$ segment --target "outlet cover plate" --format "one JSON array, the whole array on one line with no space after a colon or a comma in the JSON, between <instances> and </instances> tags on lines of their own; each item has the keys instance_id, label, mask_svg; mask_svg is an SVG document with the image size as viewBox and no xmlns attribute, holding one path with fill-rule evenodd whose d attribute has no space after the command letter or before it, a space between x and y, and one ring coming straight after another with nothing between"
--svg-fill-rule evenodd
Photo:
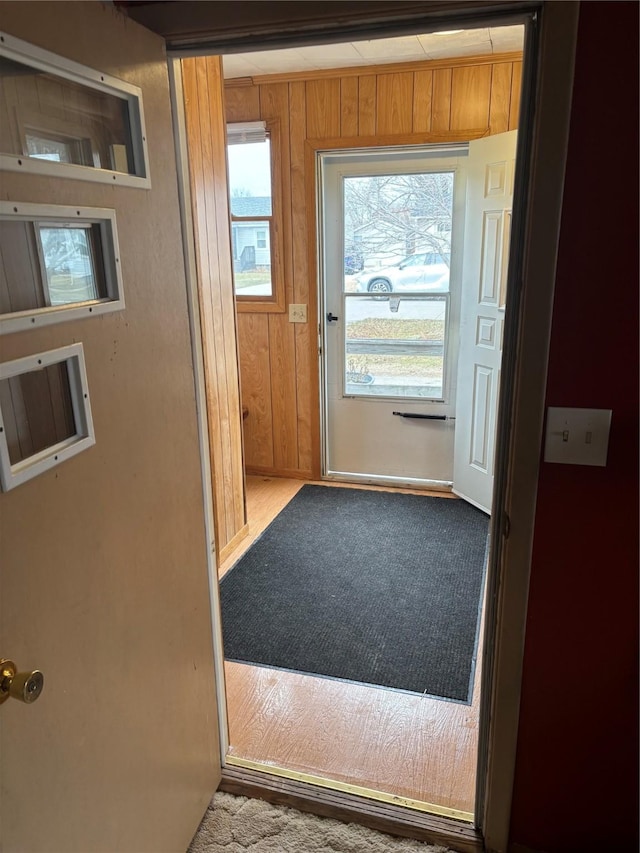
<instances>
[{"instance_id":1,"label":"outlet cover plate","mask_svg":"<svg viewBox=\"0 0 640 853\"><path fill-rule=\"evenodd\" d=\"M307 304L295 304L291 303L289 306L289 322L296 323L307 323Z\"/></svg>"}]
</instances>

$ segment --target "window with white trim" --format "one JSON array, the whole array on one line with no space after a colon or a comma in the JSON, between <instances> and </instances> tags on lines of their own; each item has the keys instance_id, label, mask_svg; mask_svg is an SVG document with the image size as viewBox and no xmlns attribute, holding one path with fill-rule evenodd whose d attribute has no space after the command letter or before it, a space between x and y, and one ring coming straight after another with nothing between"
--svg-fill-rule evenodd
<instances>
[{"instance_id":1,"label":"window with white trim","mask_svg":"<svg viewBox=\"0 0 640 853\"><path fill-rule=\"evenodd\" d=\"M114 210L24 203L0 202L0 261L2 272L0 279L0 334L21 331L41 325L123 309L124 302L115 214Z\"/></svg>"},{"instance_id":2,"label":"window with white trim","mask_svg":"<svg viewBox=\"0 0 640 853\"><path fill-rule=\"evenodd\" d=\"M82 343L73 345L0 364L0 483L4 491L10 490L92 446L95 441Z\"/></svg>"},{"instance_id":3,"label":"window with white trim","mask_svg":"<svg viewBox=\"0 0 640 853\"><path fill-rule=\"evenodd\" d=\"M131 84L62 57L5 33L0 33L0 167L4 169L142 187L150 187L141 90Z\"/></svg>"}]
</instances>

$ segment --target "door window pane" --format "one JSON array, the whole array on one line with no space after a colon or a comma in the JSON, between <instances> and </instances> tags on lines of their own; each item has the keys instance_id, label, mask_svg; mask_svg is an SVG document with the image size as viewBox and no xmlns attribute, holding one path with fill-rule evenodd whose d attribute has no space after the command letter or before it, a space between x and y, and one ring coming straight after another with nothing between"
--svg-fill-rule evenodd
<instances>
[{"instance_id":1,"label":"door window pane","mask_svg":"<svg viewBox=\"0 0 640 853\"><path fill-rule=\"evenodd\" d=\"M344 386L346 396L383 396L388 397L442 399L443 393L445 340L448 297L399 297L373 298L354 294L345 296L345 367Z\"/></svg>"},{"instance_id":2,"label":"door window pane","mask_svg":"<svg viewBox=\"0 0 640 853\"><path fill-rule=\"evenodd\" d=\"M343 182L344 246L344 291L349 292L447 292L449 288L454 171L346 177Z\"/></svg>"}]
</instances>

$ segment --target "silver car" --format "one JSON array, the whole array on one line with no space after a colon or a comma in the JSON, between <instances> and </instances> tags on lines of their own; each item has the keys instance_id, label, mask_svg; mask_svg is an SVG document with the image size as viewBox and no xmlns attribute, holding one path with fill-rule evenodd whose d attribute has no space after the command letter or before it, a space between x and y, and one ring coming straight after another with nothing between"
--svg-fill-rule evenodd
<instances>
[{"instance_id":1,"label":"silver car","mask_svg":"<svg viewBox=\"0 0 640 853\"><path fill-rule=\"evenodd\" d=\"M356 290L360 292L387 293L394 291L414 291L447 292L449 288L449 257L433 252L425 252L408 256L396 263L384 268L366 271L357 277Z\"/></svg>"}]
</instances>

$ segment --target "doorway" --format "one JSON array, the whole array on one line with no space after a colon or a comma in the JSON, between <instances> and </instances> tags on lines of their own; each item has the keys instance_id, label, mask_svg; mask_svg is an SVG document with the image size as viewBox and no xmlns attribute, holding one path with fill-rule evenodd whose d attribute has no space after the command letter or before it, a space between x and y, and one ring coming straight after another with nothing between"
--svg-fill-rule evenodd
<instances>
[{"instance_id":1,"label":"doorway","mask_svg":"<svg viewBox=\"0 0 640 853\"><path fill-rule=\"evenodd\" d=\"M318 154L324 291L326 388L327 424L331 430L332 404L343 399L361 404L365 415L345 413L342 429L360 431L336 454L329 436L326 459L346 459L345 467L329 466L322 481L339 487L356 483L417 490L437 486L443 499L453 486L456 404L461 408L463 420L474 420L468 393L458 401L458 375L470 372L459 363L461 313L466 333L480 329L474 313L480 312L485 323L493 305L502 319L506 302L507 228L512 182L515 139L515 133L493 136L489 150L484 139L465 144L400 149L335 151ZM481 667L477 667L470 705L458 705L422 696L409 697L368 686L328 682L305 674L270 670L229 661L226 665L230 718L230 764L245 767L273 766L318 784L358 787L369 795L402 797L407 805L469 821L473 820ZM359 182L354 195L360 208L383 187L389 192L408 195L420 183L422 217L399 232L395 247L372 231L369 220L344 228L350 181ZM359 395L349 347L354 342L363 349L385 347L386 369L393 371L396 341L400 343L400 369L384 384L365 383ZM273 501L273 510L261 530L286 503L301 486L301 481L247 478L248 521ZM430 425L430 418L397 418L392 411L409 408L433 416L436 427L448 426L447 442L430 446L423 430L415 443L383 433L384 420L400 427ZM435 381L419 384L406 371L416 333L427 327L435 341L427 339ZM358 450L366 443L372 406L384 408L369 435L380 444L357 470ZM474 206L465 242L465 211L488 196L493 218L479 218ZM487 401L481 422L486 433L496 425ZM395 323L407 324L414 335L403 341L392 328ZM415 376L428 376L423 354L411 365ZM405 250L411 239L416 251L397 262L389 253ZM472 193L467 184L468 162L481 190ZM438 215L426 207L425 199L440 194ZM485 342L487 351L501 353L495 336ZM341 328L358 329L356 336L342 330L332 347L330 335ZM376 251L380 257L378 267L365 270L366 263ZM397 272L388 291L379 285L383 277ZM397 443L404 470L389 456ZM363 229L369 236L359 244L353 239L355 230ZM435 254L442 264L415 263ZM221 567L224 574L236 562L237 553ZM381 741L388 737L387 757L380 757ZM413 755L412 771L408 772L402 756ZM368 721L364 726L354 725L349 714ZM379 334L368 339L362 330L368 326ZM423 477L409 477L423 463ZM497 170L501 178L484 181ZM476 433L463 430L466 442ZM371 218L381 220L380 207ZM377 204L389 205L388 196Z\"/></svg>"},{"instance_id":2,"label":"doorway","mask_svg":"<svg viewBox=\"0 0 640 853\"><path fill-rule=\"evenodd\" d=\"M287 273L287 258L292 258L289 277L285 276L287 302L297 309L308 307L307 324L271 308L265 301L256 307L254 298L243 302L238 295L238 326L243 402L249 411L245 426L245 450L250 474L302 475L302 466L315 466L316 447L301 440L308 423L313 438L313 414L319 408L313 381L313 328L317 320L315 271L306 254L315 247L315 231L311 227L315 205L315 163L309 153L340 148L376 147L368 135L371 103L364 95L370 74L359 71L353 75L358 95L357 131L365 136L351 137L355 127L343 120L342 109L355 88L339 78L339 88L333 79L259 83L253 86L228 87L227 124L260 121L265 129L278 127L279 143L270 146L281 179L271 181L275 192L281 189L281 198L273 201L274 233L283 235L283 271ZM491 60L477 67L471 59L471 70L447 69L445 77L451 81L451 117L465 113L464 86L456 97L453 80L468 81L477 77L483 81L487 118L494 93L492 82L504 69L494 75ZM487 129L460 130L436 134L438 142L446 141L451 147L485 134ZM424 82L421 70L402 72L401 81L409 81L419 101ZM388 102L382 98L375 106L376 126L382 129L384 112L398 108L393 98ZM520 77L514 73L515 63L509 63L510 98L519 99ZM403 106L414 127L424 120L414 108L415 99L408 99ZM398 77L381 69L377 74L376 88L380 92ZM202 97L194 88L194 77L189 73L189 93L192 103ZM385 292L369 292L371 302L382 303ZM459 310L461 288L458 283L455 306L448 316ZM248 453L259 446L261 466ZM272 419L267 428L259 427L265 413ZM512 114L503 112L502 127L508 126ZM432 803L434 798L419 793L422 800ZM338 144L331 135L344 131ZM447 223L441 221L441 235L445 235ZM294 391L295 401L282 394ZM472 819L473 808L467 808L468 820ZM401 421L412 428L411 418ZM383 134L374 142L385 143ZM452 305L447 291L445 303ZM441 76L434 71L434 82ZM453 393L448 381L447 394ZM425 133L416 136L424 141ZM443 267L440 261L432 267Z\"/></svg>"},{"instance_id":3,"label":"doorway","mask_svg":"<svg viewBox=\"0 0 640 853\"><path fill-rule=\"evenodd\" d=\"M324 136L330 136L336 133L332 126L327 118L326 112L325 110L325 115L323 118L321 114L315 117L313 124L312 136L318 136L320 135L319 131L322 131ZM283 94L281 89L277 94L274 90L270 90L270 95L268 99L270 109L275 109L277 100L280 100L280 95ZM294 89L297 96L298 97L294 99L296 103L296 107L299 111L301 102L299 97L300 93L300 87L291 87L292 98L293 97ZM515 539L513 543L510 540L509 547L509 553L520 546L522 540L519 537L516 544ZM299 131L301 127L297 120L294 122L294 114L295 113L291 112L291 127L294 127L294 124L297 131ZM274 334L271 338L272 341L276 340L278 344L282 344L282 337L278 334ZM497 796L497 788L490 791L490 795L494 800ZM298 177L300 174L300 168L301 160L298 156L297 163L297 170ZM499 514L504 511L504 504L498 503L498 510ZM549 265L552 260L550 257L549 253L545 255L546 259L545 264ZM504 489L498 491L498 494L502 502L504 498ZM535 208L539 198L535 195L534 201L530 204ZM324 87L314 85L312 88L316 90L316 94L318 94L320 89ZM521 187L524 187L526 184L522 181L526 181L526 177L521 179ZM522 586L519 579L516 584L519 590ZM295 292L296 285L294 283L294 296L298 297L298 293ZM516 303L512 303L512 312L517 312L513 305ZM309 132L311 128L311 125L307 125L307 132ZM521 222L520 224L521 232L522 235L523 222ZM538 264L534 264L536 271L538 268ZM531 116L531 110L529 110L529 120ZM511 347L513 350L513 339L511 342ZM520 256L519 263L522 263L522 259ZM346 91L348 87L344 86L344 91ZM322 99L320 99L320 106L322 106ZM541 258L541 255L537 255L536 258ZM300 417L298 417L299 424L301 421ZM540 202L541 204L543 200L541 196ZM505 383L503 381L503 388L505 387ZM521 218L524 222L524 218L522 215ZM501 630L500 636L502 636L502 628ZM556 219L552 220L555 224ZM298 200L301 196L298 194ZM309 306L311 312L311 303ZM303 140L304 142L304 135L302 135ZM453 114L453 110L451 110L451 114ZM292 176L296 173L292 172ZM530 433L526 429L525 432ZM291 137L293 139L293 132ZM313 320L313 316L310 318ZM500 526L499 529L503 529ZM269 325L271 328L271 323ZM310 339L313 340L313 337ZM518 372L518 376L520 375ZM520 402L518 405L520 406ZM284 435L283 433L280 434ZM364 86L363 89L364 92ZM303 252L304 255L304 249ZM503 431L504 434L504 428ZM517 536L517 530L516 533Z\"/></svg>"}]
</instances>

